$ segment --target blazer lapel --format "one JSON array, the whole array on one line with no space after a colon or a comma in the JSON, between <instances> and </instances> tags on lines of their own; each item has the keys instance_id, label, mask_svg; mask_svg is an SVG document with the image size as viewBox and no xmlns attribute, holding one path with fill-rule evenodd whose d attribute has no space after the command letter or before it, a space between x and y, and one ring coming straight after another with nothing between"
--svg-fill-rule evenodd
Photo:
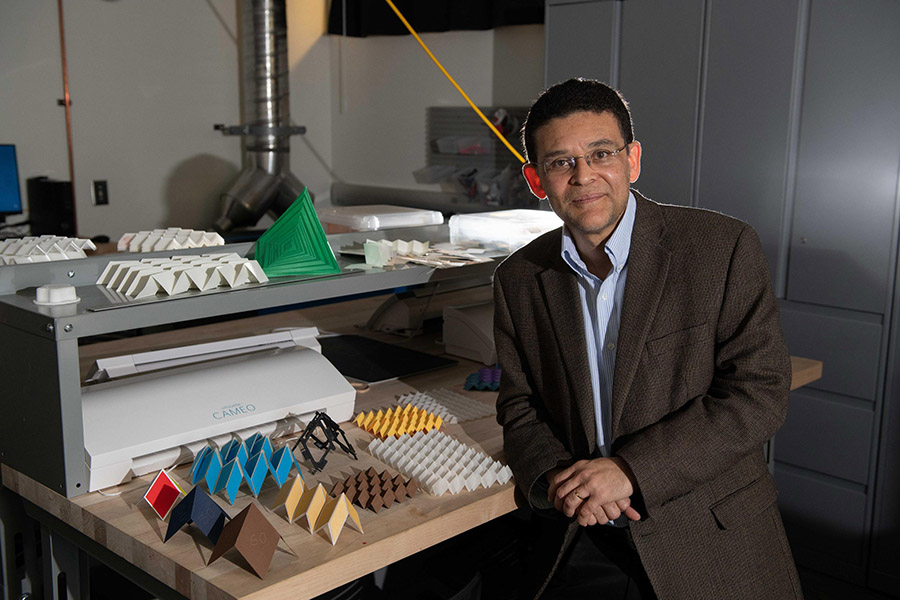
<instances>
[{"instance_id":1,"label":"blazer lapel","mask_svg":"<svg viewBox=\"0 0 900 600\"><path fill-rule=\"evenodd\" d=\"M614 373L611 413L611 438L615 440L630 388L634 379L650 326L655 316L668 273L670 254L660 243L665 227L661 214L656 204L647 200L635 193L638 202L628 261L628 270L620 321L619 336Z\"/></svg>"},{"instance_id":2,"label":"blazer lapel","mask_svg":"<svg viewBox=\"0 0 900 600\"><path fill-rule=\"evenodd\" d=\"M576 276L559 256L552 266L539 274L542 284L545 304L552 323L558 351L574 396L573 400L580 418L582 428L588 443L588 453L596 446L596 430L590 372L587 358L586 343L580 297Z\"/></svg>"}]
</instances>

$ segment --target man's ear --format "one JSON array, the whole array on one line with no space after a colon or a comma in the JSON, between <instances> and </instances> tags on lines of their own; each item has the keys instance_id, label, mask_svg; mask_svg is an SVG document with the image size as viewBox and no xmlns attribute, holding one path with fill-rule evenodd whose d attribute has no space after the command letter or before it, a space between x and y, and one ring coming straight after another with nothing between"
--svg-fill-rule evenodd
<instances>
[{"instance_id":1,"label":"man's ear","mask_svg":"<svg viewBox=\"0 0 900 600\"><path fill-rule=\"evenodd\" d=\"M641 155L642 147L639 141L633 141L628 153L629 171L629 177L631 185L638 180L641 170Z\"/></svg>"},{"instance_id":2,"label":"man's ear","mask_svg":"<svg viewBox=\"0 0 900 600\"><path fill-rule=\"evenodd\" d=\"M532 163L525 163L522 168L522 172L529 186L532 193L539 199L546 199L547 195L542 186L536 165Z\"/></svg>"}]
</instances>

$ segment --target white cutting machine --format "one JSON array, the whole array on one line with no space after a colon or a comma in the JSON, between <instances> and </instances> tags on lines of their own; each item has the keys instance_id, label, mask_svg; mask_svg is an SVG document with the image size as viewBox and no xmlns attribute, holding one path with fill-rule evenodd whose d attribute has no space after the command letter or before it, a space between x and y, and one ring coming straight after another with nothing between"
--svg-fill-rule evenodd
<instances>
[{"instance_id":1,"label":"white cutting machine","mask_svg":"<svg viewBox=\"0 0 900 600\"><path fill-rule=\"evenodd\" d=\"M85 459L89 470L89 491L116 485L137 476L193 460L197 452L211 442L216 448L236 436L245 439L256 432L275 437L302 430L315 411L323 411L339 423L353 418L356 391L323 355L315 338L316 328L300 328L264 335L101 360L97 363L88 381L101 381L125 375L138 375L82 387L82 409L84 425Z\"/></svg>"}]
</instances>

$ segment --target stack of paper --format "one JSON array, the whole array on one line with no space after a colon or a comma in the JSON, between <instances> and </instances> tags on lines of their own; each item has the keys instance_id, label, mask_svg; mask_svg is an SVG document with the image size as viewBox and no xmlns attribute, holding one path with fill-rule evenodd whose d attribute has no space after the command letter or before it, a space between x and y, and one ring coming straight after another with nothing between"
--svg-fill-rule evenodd
<instances>
[{"instance_id":1,"label":"stack of paper","mask_svg":"<svg viewBox=\"0 0 900 600\"><path fill-rule=\"evenodd\" d=\"M268 277L299 275L316 275L339 274L341 270L327 241L321 225L315 214L308 191L306 188L286 212L261 236L257 243L255 258Z\"/></svg>"}]
</instances>

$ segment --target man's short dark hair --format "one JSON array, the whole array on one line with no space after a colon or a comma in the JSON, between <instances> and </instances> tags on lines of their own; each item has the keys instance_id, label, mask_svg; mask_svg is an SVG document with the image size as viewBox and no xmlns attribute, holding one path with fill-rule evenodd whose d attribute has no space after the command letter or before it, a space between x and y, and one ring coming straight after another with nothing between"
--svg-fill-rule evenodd
<instances>
[{"instance_id":1,"label":"man's short dark hair","mask_svg":"<svg viewBox=\"0 0 900 600\"><path fill-rule=\"evenodd\" d=\"M541 94L532 106L522 127L522 138L528 162L537 160L535 142L535 134L538 129L554 118L567 116L574 113L584 111L598 113L609 111L616 119L626 145L634 141L633 124L628 104L620 92L600 81L581 78L573 78L550 87Z\"/></svg>"}]
</instances>

